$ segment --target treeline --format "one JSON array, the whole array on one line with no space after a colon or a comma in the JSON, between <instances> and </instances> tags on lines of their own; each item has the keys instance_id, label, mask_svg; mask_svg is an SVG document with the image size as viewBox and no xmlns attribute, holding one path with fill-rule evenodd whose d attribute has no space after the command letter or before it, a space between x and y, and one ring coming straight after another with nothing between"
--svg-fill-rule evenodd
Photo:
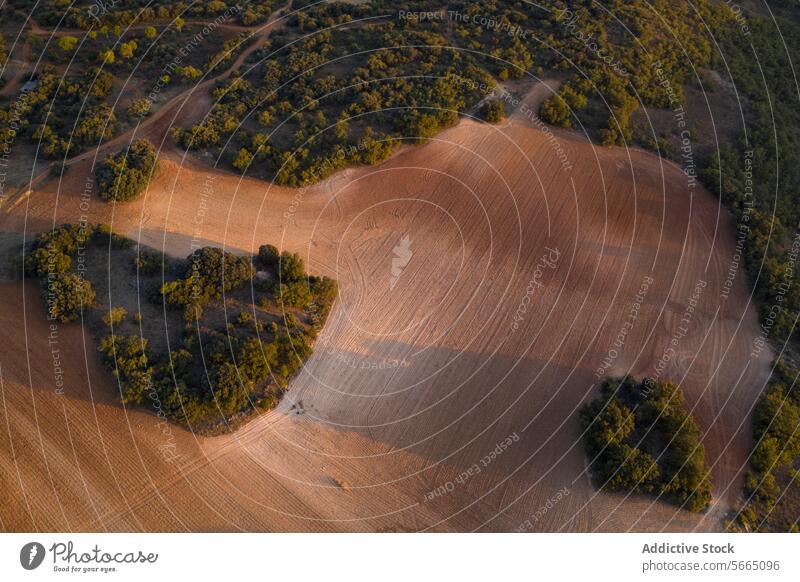
<instances>
[{"instance_id":1,"label":"treeline","mask_svg":"<svg viewBox=\"0 0 800 582\"><path fill-rule=\"evenodd\" d=\"M633 113L643 106L674 111L684 104L683 85L692 80L698 71L709 67L713 61L712 45L706 27L714 27L728 18L730 14L724 7L708 2L681 3L660 0L655 2L596 3L592 2L558 2L544 22L546 27L536 31L553 40L554 46L542 64L547 69L568 71L570 75L557 94L543 103L540 113L544 120L559 126L570 127L578 124L605 145L630 145L634 137L630 123Z\"/></svg>"},{"instance_id":2,"label":"treeline","mask_svg":"<svg viewBox=\"0 0 800 582\"><path fill-rule=\"evenodd\" d=\"M640 382L625 377L618 379L607 379L601 387L599 396L590 402L581 410L580 418L585 434L585 445L593 481L598 488L628 493L656 495L687 510L697 512L704 510L711 501L710 470L706 467L705 454L700 432L691 416L683 409L683 393L676 385L647 378Z\"/></svg>"},{"instance_id":3,"label":"treeline","mask_svg":"<svg viewBox=\"0 0 800 582\"><path fill-rule=\"evenodd\" d=\"M265 22L274 10L286 3L279 0L252 0L241 2L233 0L213 0L204 3L192 2L170 2L166 0L143 1L139 0L116 0L103 3L85 0L68 4L57 0L46 0L38 2L31 0L13 0L13 7L32 15L41 24L55 27L87 29L104 25L117 25L126 26L156 22L173 21L177 19L213 19L228 12L232 21L248 26Z\"/></svg>"},{"instance_id":4,"label":"treeline","mask_svg":"<svg viewBox=\"0 0 800 582\"><path fill-rule=\"evenodd\" d=\"M752 417L753 435L755 445L750 458L750 468L745 479L744 502L731 525L733 529L743 529L747 531L800 532L798 505L800 501L800 471L797 463L800 456L800 389L797 384L799 370L782 360L773 362L774 369L766 389L757 404Z\"/></svg>"},{"instance_id":5,"label":"treeline","mask_svg":"<svg viewBox=\"0 0 800 582\"><path fill-rule=\"evenodd\" d=\"M301 257L264 245L256 257L242 257L211 247L200 248L181 262L171 261L153 250L137 247L131 240L112 233L108 227L73 226L65 225L39 236L25 253L25 274L41 279L50 318L71 322L81 315L97 331L99 353L116 380L124 404L149 407L173 421L207 434L230 430L256 410L268 410L276 405L289 382L312 352L312 344L323 324L339 291L335 280L307 275ZM143 320L141 311L128 318L129 309L122 305L98 305L91 281L82 275L86 270L75 263L84 262L88 253L113 252L104 262L112 271L93 275L109 279L135 276L156 312L182 310L184 329L168 353L153 334L165 325ZM232 300L243 308L236 315L227 312ZM137 307L137 298L128 307Z\"/></svg>"},{"instance_id":6,"label":"treeline","mask_svg":"<svg viewBox=\"0 0 800 582\"><path fill-rule=\"evenodd\" d=\"M800 111L795 80L791 72L800 60L800 28L795 15L796 3L780 2L773 4L774 22L748 11L746 20L731 23L715 32L732 81L746 113L746 126L738 138L720 147L719 158L712 156L701 176L710 191L716 193L731 211L743 273L748 277L759 311L763 343L773 343L794 352L798 338L797 323L800 316L800 283L797 276L797 263L800 250L800 165L792 162L800 157ZM780 359L753 415L754 448L745 487L744 504L731 526L735 528L763 531L797 531L800 508L800 489L797 471L800 455L797 435L800 424L796 383L798 370Z\"/></svg>"},{"instance_id":7,"label":"treeline","mask_svg":"<svg viewBox=\"0 0 800 582\"><path fill-rule=\"evenodd\" d=\"M214 90L215 108L199 125L175 129L172 134L177 143L186 149L210 149L222 154L235 169L285 185L299 186L313 183L350 164L375 164L385 159L402 140L422 141L457 122L459 114L486 95L478 88L495 85L488 73L477 66L470 54L448 48L449 41L443 33L417 29L408 21L390 21L308 34L364 15L366 8L341 4L325 4L293 17L286 32L276 32L264 54L277 53L246 77L235 77Z\"/></svg>"},{"instance_id":8,"label":"treeline","mask_svg":"<svg viewBox=\"0 0 800 582\"><path fill-rule=\"evenodd\" d=\"M734 83L747 113L746 128L735 141L721 146L720 159L712 157L702 176L709 190L718 194L732 213L738 236L743 242L743 263L752 283L768 338L776 342L797 339L797 320L800 313L800 282L796 274L800 239L800 165L791 162L800 156L800 110L794 77L786 72L792 70L792 63L800 62L800 24L789 18L776 16L777 25L755 15L747 15L750 33L745 44L740 29L734 26L722 29L719 38ZM753 50L759 56L758 63L753 58Z\"/></svg>"}]
</instances>

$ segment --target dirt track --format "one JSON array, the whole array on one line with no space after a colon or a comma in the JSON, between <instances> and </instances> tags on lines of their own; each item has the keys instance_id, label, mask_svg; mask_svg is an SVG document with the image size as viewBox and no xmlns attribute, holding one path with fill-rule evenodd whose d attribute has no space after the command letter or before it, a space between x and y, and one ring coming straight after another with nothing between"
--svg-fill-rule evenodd
<instances>
[{"instance_id":1,"label":"dirt track","mask_svg":"<svg viewBox=\"0 0 800 582\"><path fill-rule=\"evenodd\" d=\"M749 358L758 327L739 272L728 300L719 295L733 254L733 232L714 200L698 187L690 194L684 173L650 154L596 148L559 132L551 138L517 116L500 128L465 121L421 148L406 149L379 167L345 171L313 189L294 191L201 168L168 154L164 170L139 202L112 207L93 199L87 216L176 255L186 255L193 244L211 242L248 253L267 241L304 254L312 271L338 277L343 291L313 357L278 410L225 437L201 440L173 427L165 437L155 417L116 405L110 378L99 371L90 337L82 337L80 326L59 326L61 357L69 378L64 395L55 394L47 327L34 285L28 284L23 311L21 284L4 284L0 313L3 416L8 432L0 433L0 474L5 483L3 529L215 530L377 530L382 529L513 530L529 519L532 530L718 530L720 516L741 490L740 474L749 445L747 412L763 386L769 355ZM646 276L653 278L635 321L607 373L651 374L680 324L697 282L706 281L695 312L661 376L681 381L705 436L718 505L704 518L648 499L596 493L588 482L575 409L592 393L595 371L612 348ZM51 183L2 214L0 229L33 232L78 219L89 159L74 165L61 184ZM181 461L164 461L162 451L179 452ZM491 452L511 434L510 446Z\"/></svg>"}]
</instances>

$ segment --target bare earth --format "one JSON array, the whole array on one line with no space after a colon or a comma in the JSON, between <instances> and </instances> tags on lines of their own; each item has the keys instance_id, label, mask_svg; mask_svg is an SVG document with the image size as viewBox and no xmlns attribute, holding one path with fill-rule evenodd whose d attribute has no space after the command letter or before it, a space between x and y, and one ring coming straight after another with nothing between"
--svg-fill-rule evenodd
<instances>
[{"instance_id":1,"label":"bare earth","mask_svg":"<svg viewBox=\"0 0 800 582\"><path fill-rule=\"evenodd\" d=\"M99 368L92 339L76 324L56 327L57 344L48 345L49 326L34 282L0 285L2 406L0 438L0 528L7 530L336 530L514 530L522 525L535 531L715 530L741 490L741 473L750 443L748 415L768 372L769 353L749 356L759 327L739 271L729 298L720 295L734 252L733 228L715 200L699 188L690 189L681 170L647 153L599 148L561 132L554 134L573 169L566 171L551 138L517 116L498 128L465 121L420 148L407 148L379 167L348 170L313 188L293 191L203 168L172 151L163 152L163 170L141 201L113 207L93 197L87 215L90 222L112 222L115 229L180 257L197 245L212 243L247 253L268 242L303 254L312 272L338 277L342 292L315 352L280 407L229 436L207 439L161 424L153 414L123 408L115 399L112 379ZM652 374L680 326L689 326L660 375L681 382L702 431L715 486L715 506L704 515L691 514L652 499L599 493L589 484L576 410L594 392L596 371L613 348L619 352L605 373ZM81 217L80 201L91 159L75 164L61 184L51 181L2 209L0 229L31 234ZM623 345L614 345L646 276L654 278ZM67 377L62 395L57 391L52 346ZM681 323L695 288L703 284L695 312Z\"/></svg>"}]
</instances>

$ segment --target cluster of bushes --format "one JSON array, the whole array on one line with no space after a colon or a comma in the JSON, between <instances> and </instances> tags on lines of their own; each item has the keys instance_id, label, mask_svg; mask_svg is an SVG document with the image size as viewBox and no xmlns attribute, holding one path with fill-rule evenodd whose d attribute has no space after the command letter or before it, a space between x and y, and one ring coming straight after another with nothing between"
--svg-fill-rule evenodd
<instances>
[{"instance_id":1,"label":"cluster of bushes","mask_svg":"<svg viewBox=\"0 0 800 582\"><path fill-rule=\"evenodd\" d=\"M93 69L82 75L64 78L50 66L44 66L35 75L36 87L0 107L0 142L11 143L20 136L36 143L41 140L40 152L47 158L64 158L90 147L94 147L113 136L116 130L116 116L104 100L112 91L113 77L109 72Z\"/></svg>"},{"instance_id":2,"label":"cluster of bushes","mask_svg":"<svg viewBox=\"0 0 800 582\"><path fill-rule=\"evenodd\" d=\"M103 200L123 202L132 200L138 196L147 186L157 170L157 156L155 146L147 140L142 139L135 142L127 149L115 155L108 155L96 171L96 179L99 189L99 194Z\"/></svg>"},{"instance_id":3,"label":"cluster of bushes","mask_svg":"<svg viewBox=\"0 0 800 582\"><path fill-rule=\"evenodd\" d=\"M39 279L47 311L48 319L64 322L74 321L87 309L95 303L96 295L91 282L85 278L73 260L77 256L82 259L95 232L90 225L62 225L39 235L29 247L24 255L24 272L26 276Z\"/></svg>"},{"instance_id":4,"label":"cluster of bushes","mask_svg":"<svg viewBox=\"0 0 800 582\"><path fill-rule=\"evenodd\" d=\"M251 281L254 274L254 269L250 258L240 257L218 248L204 247L192 253L187 259L182 278L164 283L159 291L168 305L192 308L186 313L194 314L212 299L221 299L226 293L230 293L244 284Z\"/></svg>"},{"instance_id":5,"label":"cluster of bushes","mask_svg":"<svg viewBox=\"0 0 800 582\"><path fill-rule=\"evenodd\" d=\"M631 116L641 105L672 110L683 104L682 85L694 78L695 70L709 67L713 61L713 53L706 27L714 28L729 19L731 13L723 7L710 2L699 2L692 5L662 1L649 4L635 1L613 6L613 10L596 10L591 5L559 2L549 14L539 22L543 34L551 33L554 46L565 58L560 58L553 50L540 61L544 68L570 71L571 75L557 95L550 98L541 105L540 114L544 120L559 126L572 127L578 117L583 128L591 132L605 145L623 145L632 141ZM581 114L588 104L592 105L591 113Z\"/></svg>"},{"instance_id":6,"label":"cluster of bushes","mask_svg":"<svg viewBox=\"0 0 800 582\"><path fill-rule=\"evenodd\" d=\"M338 286L335 281L327 277L318 277L306 275L304 263L299 255L286 251L279 253L276 247L269 245L264 245L259 248L258 262L262 268L276 274L277 279L267 282L266 287L274 296L275 303L282 309L291 308L306 309L311 307L314 318L326 318L338 292Z\"/></svg>"},{"instance_id":7,"label":"cluster of bushes","mask_svg":"<svg viewBox=\"0 0 800 582\"><path fill-rule=\"evenodd\" d=\"M798 336L796 322L800 313L800 283L797 276L797 264L800 247L796 225L800 224L798 188L800 184L800 166L784 162L800 156L800 149L796 137L800 129L800 111L793 79L785 74L800 58L800 30L790 2L774 4L774 21L748 11L746 18L748 29L747 43L743 43L740 25L734 22L720 28L715 35L746 114L747 130L720 148L719 156L711 156L701 176L707 188L718 195L732 213L743 264L759 308L766 337L777 344L796 343ZM735 528L764 531L797 531L797 509L800 499L797 475L800 452L796 431L800 425L799 399L795 383L798 371L780 359L753 415L754 448L745 487L745 503L731 525Z\"/></svg>"},{"instance_id":8,"label":"cluster of bushes","mask_svg":"<svg viewBox=\"0 0 800 582\"><path fill-rule=\"evenodd\" d=\"M40 279L49 317L66 323L82 316L90 323L94 320L110 333L99 339L98 350L105 365L114 375L124 404L147 406L156 405L170 419L201 431L218 432L245 417L256 406L263 410L276 406L288 383L311 354L313 341L328 315L339 291L335 280L307 275L301 257L265 244L256 257L240 257L209 246L196 250L180 265L165 262L164 256L151 249L134 247L134 241L114 233L108 226L64 225L39 235L26 251L22 266L26 275ZM148 294L152 301L192 312L180 337L169 354L153 349L147 335L154 325L130 326L127 309L120 306L97 307L91 280L84 276L89 253L101 248L125 254L129 261L107 260L111 273L94 273L101 278L129 277L116 267L134 268L145 286L152 286L165 277L169 280ZM251 306L228 324L216 323L225 311L226 300L243 301L244 296L257 301L260 307ZM256 265L263 277L253 282ZM135 324L143 323L138 312L132 317Z\"/></svg>"},{"instance_id":9,"label":"cluster of bushes","mask_svg":"<svg viewBox=\"0 0 800 582\"><path fill-rule=\"evenodd\" d=\"M335 281L306 275L301 257L287 252L279 253L275 247L264 245L256 257L239 257L216 248L206 247L197 250L188 257L181 270L182 276L161 286L160 297L170 306L189 308L191 315L179 346L169 354L158 354L149 349L147 340L135 335L112 334L100 341L99 349L107 365L118 381L123 402L134 405L147 405L157 400L167 418L201 431L218 431L256 407L269 410L278 402L290 378L295 375L312 352L312 342L335 300L337 289ZM249 284L253 284L268 292L267 306L280 304L284 322L279 326L276 320L265 326L262 314L254 316L257 310L241 312L234 322L217 329L208 323L208 307L218 306L222 297L229 297ZM141 276L144 265L153 276L161 265L160 257L152 250L138 250L134 260ZM296 285L305 285L308 291L305 298L290 307L280 300L283 284L294 290ZM104 316L107 324L120 322L126 314L114 308ZM255 272L253 262L268 275L259 284L251 283ZM305 313L311 324L302 323L297 315Z\"/></svg>"},{"instance_id":10,"label":"cluster of bushes","mask_svg":"<svg viewBox=\"0 0 800 582\"><path fill-rule=\"evenodd\" d=\"M496 124L501 122L505 117L505 110L502 101L498 100L489 100L484 103L481 108L480 115L486 122Z\"/></svg>"},{"instance_id":11,"label":"cluster of bushes","mask_svg":"<svg viewBox=\"0 0 800 582\"><path fill-rule=\"evenodd\" d=\"M738 512L733 527L753 531L798 531L797 514L791 512L787 515L776 506L781 502L789 505L798 503L798 484L793 482L798 478L798 460L800 456L800 390L797 385L799 371L782 360L776 360L768 386L755 408L752 419L755 445L750 458L750 467L745 480L745 502Z\"/></svg>"},{"instance_id":12,"label":"cluster of bushes","mask_svg":"<svg viewBox=\"0 0 800 582\"><path fill-rule=\"evenodd\" d=\"M703 511L711 501L710 471L706 468L704 448L700 441L701 434L690 415L682 407L683 396L680 389L674 384L646 379L639 383L626 377L619 379L608 379L603 383L599 396L582 409L580 417L585 434L585 444L594 483L600 488L621 492L655 494L689 511Z\"/></svg>"}]
</instances>

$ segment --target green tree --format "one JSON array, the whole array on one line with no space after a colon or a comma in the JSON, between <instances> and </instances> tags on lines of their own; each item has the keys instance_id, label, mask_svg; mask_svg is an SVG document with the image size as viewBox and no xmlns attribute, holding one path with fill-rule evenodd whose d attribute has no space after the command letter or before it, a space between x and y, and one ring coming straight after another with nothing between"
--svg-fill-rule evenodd
<instances>
[{"instance_id":1,"label":"green tree","mask_svg":"<svg viewBox=\"0 0 800 582\"><path fill-rule=\"evenodd\" d=\"M75 321L81 314L83 308L92 306L96 298L95 292L90 282L77 274L70 272L66 272L55 275L50 275L42 281L43 292L47 306L48 318L64 322Z\"/></svg>"},{"instance_id":2,"label":"green tree","mask_svg":"<svg viewBox=\"0 0 800 582\"><path fill-rule=\"evenodd\" d=\"M100 197L107 201L128 201L134 199L146 188L157 169L157 157L154 145L146 140L138 140L132 144L127 152L121 152L116 155L109 155L102 163L96 173L96 180L98 184Z\"/></svg>"}]
</instances>

